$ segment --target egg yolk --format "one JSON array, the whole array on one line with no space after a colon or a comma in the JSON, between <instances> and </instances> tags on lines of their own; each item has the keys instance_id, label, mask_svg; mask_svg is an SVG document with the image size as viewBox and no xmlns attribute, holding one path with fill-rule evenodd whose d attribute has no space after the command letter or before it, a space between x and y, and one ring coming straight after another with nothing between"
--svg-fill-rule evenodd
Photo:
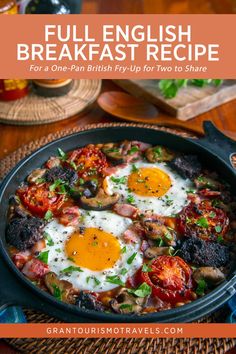
<instances>
[{"instance_id":1,"label":"egg yolk","mask_svg":"<svg viewBox=\"0 0 236 354\"><path fill-rule=\"evenodd\" d=\"M94 271L99 271L104 270L112 267L116 263L119 258L121 253L120 244L116 237L109 233L103 231L97 228L86 228L83 233L76 232L66 241L65 248L67 256L72 259L76 265L87 268Z\"/></svg>"},{"instance_id":2,"label":"egg yolk","mask_svg":"<svg viewBox=\"0 0 236 354\"><path fill-rule=\"evenodd\" d=\"M171 180L169 176L163 171L155 167L146 168L140 168L136 171L130 174L128 178L128 186L131 191L136 194L142 196L160 197L166 194L166 192L170 189L171 185Z\"/></svg>"}]
</instances>

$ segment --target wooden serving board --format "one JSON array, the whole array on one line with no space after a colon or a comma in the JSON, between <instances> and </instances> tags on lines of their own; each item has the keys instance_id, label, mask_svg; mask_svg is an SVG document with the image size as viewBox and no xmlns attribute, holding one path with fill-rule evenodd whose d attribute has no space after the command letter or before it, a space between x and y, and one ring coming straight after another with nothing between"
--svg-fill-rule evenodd
<instances>
[{"instance_id":1,"label":"wooden serving board","mask_svg":"<svg viewBox=\"0 0 236 354\"><path fill-rule=\"evenodd\" d=\"M221 86L217 87L211 85L201 88L189 85L187 88L182 88L174 99L165 99L162 95L158 87L158 80L112 80L118 85L131 94L137 97L140 96L156 105L166 112L180 120L185 121L197 116L236 98L236 80L225 80Z\"/></svg>"}]
</instances>

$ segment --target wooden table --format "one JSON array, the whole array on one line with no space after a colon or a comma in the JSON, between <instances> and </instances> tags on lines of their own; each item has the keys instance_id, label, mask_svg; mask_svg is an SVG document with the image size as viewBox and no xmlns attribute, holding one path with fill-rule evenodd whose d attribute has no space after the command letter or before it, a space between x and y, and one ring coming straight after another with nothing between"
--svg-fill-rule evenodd
<instances>
[{"instance_id":1,"label":"wooden table","mask_svg":"<svg viewBox=\"0 0 236 354\"><path fill-rule=\"evenodd\" d=\"M236 13L236 0L143 0L83 0L83 13L170 13L174 14L181 13ZM73 117L58 123L32 127L22 127L0 124L0 159L2 158L22 145L47 134L76 126L82 126L86 124L98 122L114 121L114 119L109 117L100 110L96 104L90 112L78 117ZM192 121L193 122L201 121L209 119L213 120L219 128L223 128L229 131L229 135L236 132L236 126L235 122L236 112L236 103L234 101L215 109L208 113L202 115ZM0 341L0 353L17 353ZM112 82L104 81L102 90L105 91L117 88ZM231 350L229 354L236 354L235 350Z\"/></svg>"}]
</instances>

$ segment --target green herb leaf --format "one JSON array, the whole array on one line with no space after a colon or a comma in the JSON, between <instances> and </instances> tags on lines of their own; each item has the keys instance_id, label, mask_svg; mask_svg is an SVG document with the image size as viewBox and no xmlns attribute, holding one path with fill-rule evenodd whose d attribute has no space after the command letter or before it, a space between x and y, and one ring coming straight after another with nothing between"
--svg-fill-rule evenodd
<instances>
[{"instance_id":1,"label":"green herb leaf","mask_svg":"<svg viewBox=\"0 0 236 354\"><path fill-rule=\"evenodd\" d=\"M94 276L88 276L87 278L86 276L86 281L88 284L90 280L93 280L95 285L96 286L100 285L101 282Z\"/></svg>"},{"instance_id":2,"label":"green herb leaf","mask_svg":"<svg viewBox=\"0 0 236 354\"><path fill-rule=\"evenodd\" d=\"M53 215L52 211L48 210L45 214L44 216L44 220L49 221L51 218L52 220Z\"/></svg>"},{"instance_id":3,"label":"green herb leaf","mask_svg":"<svg viewBox=\"0 0 236 354\"><path fill-rule=\"evenodd\" d=\"M132 146L130 150L128 151L128 155L131 155L138 151L139 151L139 147L137 146Z\"/></svg>"},{"instance_id":4,"label":"green herb leaf","mask_svg":"<svg viewBox=\"0 0 236 354\"><path fill-rule=\"evenodd\" d=\"M37 259L38 259L43 262L43 263L48 264L48 259L49 251L46 251L42 252L38 255Z\"/></svg>"},{"instance_id":5,"label":"green herb leaf","mask_svg":"<svg viewBox=\"0 0 236 354\"><path fill-rule=\"evenodd\" d=\"M146 263L144 263L142 267L142 272L151 272L152 270L152 268Z\"/></svg>"},{"instance_id":6,"label":"green herb leaf","mask_svg":"<svg viewBox=\"0 0 236 354\"><path fill-rule=\"evenodd\" d=\"M125 245L121 250L122 255L124 253L126 253L127 249Z\"/></svg>"},{"instance_id":7,"label":"green herb leaf","mask_svg":"<svg viewBox=\"0 0 236 354\"><path fill-rule=\"evenodd\" d=\"M110 178L112 182L119 184L125 184L126 182L126 177L125 176L118 178L120 177L115 177L113 176Z\"/></svg>"},{"instance_id":8,"label":"green herb leaf","mask_svg":"<svg viewBox=\"0 0 236 354\"><path fill-rule=\"evenodd\" d=\"M64 161L65 159L66 161L67 156L65 152L60 148L57 149L59 157Z\"/></svg>"},{"instance_id":9,"label":"green herb leaf","mask_svg":"<svg viewBox=\"0 0 236 354\"><path fill-rule=\"evenodd\" d=\"M170 232L166 232L164 235L164 237L168 240L172 240L173 238Z\"/></svg>"},{"instance_id":10,"label":"green herb leaf","mask_svg":"<svg viewBox=\"0 0 236 354\"><path fill-rule=\"evenodd\" d=\"M122 268L120 272L121 275L123 275L127 274L128 270L126 268Z\"/></svg>"},{"instance_id":11,"label":"green herb leaf","mask_svg":"<svg viewBox=\"0 0 236 354\"><path fill-rule=\"evenodd\" d=\"M54 242L51 237L47 232L44 232L44 237L47 241L47 245L49 246L53 246L54 244Z\"/></svg>"},{"instance_id":12,"label":"green herb leaf","mask_svg":"<svg viewBox=\"0 0 236 354\"><path fill-rule=\"evenodd\" d=\"M75 162L71 161L69 163L71 167L75 170L77 170L77 164L76 166Z\"/></svg>"},{"instance_id":13,"label":"green herb leaf","mask_svg":"<svg viewBox=\"0 0 236 354\"><path fill-rule=\"evenodd\" d=\"M129 304L121 304L119 308L121 310L125 310L126 309L130 311L134 310L133 309L133 305Z\"/></svg>"},{"instance_id":14,"label":"green herb leaf","mask_svg":"<svg viewBox=\"0 0 236 354\"><path fill-rule=\"evenodd\" d=\"M218 236L217 238L217 242L221 243L221 242L225 241L224 240L222 236Z\"/></svg>"},{"instance_id":15,"label":"green herb leaf","mask_svg":"<svg viewBox=\"0 0 236 354\"><path fill-rule=\"evenodd\" d=\"M62 300L62 293L60 289L56 284L52 284L53 290L54 290L53 295L53 296L59 300Z\"/></svg>"},{"instance_id":16,"label":"green herb leaf","mask_svg":"<svg viewBox=\"0 0 236 354\"><path fill-rule=\"evenodd\" d=\"M199 218L196 222L196 225L200 227L207 228L209 226L208 221L205 217L203 217Z\"/></svg>"},{"instance_id":17,"label":"green herb leaf","mask_svg":"<svg viewBox=\"0 0 236 354\"><path fill-rule=\"evenodd\" d=\"M85 183L84 179L83 178L79 178L79 184L82 185Z\"/></svg>"},{"instance_id":18,"label":"green herb leaf","mask_svg":"<svg viewBox=\"0 0 236 354\"><path fill-rule=\"evenodd\" d=\"M220 233L222 231L222 227L220 225L216 225L215 227L215 231L218 233Z\"/></svg>"},{"instance_id":19,"label":"green herb leaf","mask_svg":"<svg viewBox=\"0 0 236 354\"><path fill-rule=\"evenodd\" d=\"M136 289L128 289L128 292L133 294L138 297L142 297L143 298L151 294L152 290L150 286L144 282L145 283L143 283Z\"/></svg>"},{"instance_id":20,"label":"green herb leaf","mask_svg":"<svg viewBox=\"0 0 236 354\"><path fill-rule=\"evenodd\" d=\"M70 266L66 268L65 267L62 271L61 269L61 273L71 273L76 271L77 272L83 272L83 271L80 267L74 266Z\"/></svg>"},{"instance_id":21,"label":"green herb leaf","mask_svg":"<svg viewBox=\"0 0 236 354\"><path fill-rule=\"evenodd\" d=\"M128 203L133 204L135 203L135 200L134 196L130 195L128 195L126 200L127 200Z\"/></svg>"},{"instance_id":22,"label":"green herb leaf","mask_svg":"<svg viewBox=\"0 0 236 354\"><path fill-rule=\"evenodd\" d=\"M162 238L157 238L159 239L154 240L155 245L158 247L160 247L164 245L165 244Z\"/></svg>"},{"instance_id":23,"label":"green herb leaf","mask_svg":"<svg viewBox=\"0 0 236 354\"><path fill-rule=\"evenodd\" d=\"M199 295L204 295L205 293L206 287L207 289L207 284L204 279L202 279L198 281L198 287L197 285L196 293Z\"/></svg>"},{"instance_id":24,"label":"green herb leaf","mask_svg":"<svg viewBox=\"0 0 236 354\"><path fill-rule=\"evenodd\" d=\"M128 265L132 264L132 263L134 260L137 254L137 252L133 253L127 260L127 264L130 264Z\"/></svg>"},{"instance_id":25,"label":"green herb leaf","mask_svg":"<svg viewBox=\"0 0 236 354\"><path fill-rule=\"evenodd\" d=\"M106 278L106 282L108 282L113 284L122 285L120 286L125 286L125 285L119 277L120 276L115 275L113 276L107 276Z\"/></svg>"},{"instance_id":26,"label":"green herb leaf","mask_svg":"<svg viewBox=\"0 0 236 354\"><path fill-rule=\"evenodd\" d=\"M216 213L214 212L210 212L209 215L210 218L215 218L216 217Z\"/></svg>"},{"instance_id":27,"label":"green herb leaf","mask_svg":"<svg viewBox=\"0 0 236 354\"><path fill-rule=\"evenodd\" d=\"M132 166L132 172L138 172L139 170L134 163Z\"/></svg>"},{"instance_id":28,"label":"green herb leaf","mask_svg":"<svg viewBox=\"0 0 236 354\"><path fill-rule=\"evenodd\" d=\"M183 87L187 87L188 84L190 84L201 88L207 85L214 84L212 85L218 86L222 84L223 80L219 79L164 79L159 81L158 85L161 92L164 97L169 99L175 97L180 89Z\"/></svg>"},{"instance_id":29,"label":"green herb leaf","mask_svg":"<svg viewBox=\"0 0 236 354\"><path fill-rule=\"evenodd\" d=\"M65 182L60 179L59 179L57 180L53 183L53 184L49 186L49 189L52 193L52 191L56 191L54 190L61 185L63 185Z\"/></svg>"}]
</instances>

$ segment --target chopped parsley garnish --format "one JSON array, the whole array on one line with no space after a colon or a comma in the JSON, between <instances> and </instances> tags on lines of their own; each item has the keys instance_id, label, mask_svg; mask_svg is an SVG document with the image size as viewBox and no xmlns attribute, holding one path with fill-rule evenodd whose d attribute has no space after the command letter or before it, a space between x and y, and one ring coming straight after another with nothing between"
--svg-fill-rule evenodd
<instances>
[{"instance_id":1,"label":"chopped parsley garnish","mask_svg":"<svg viewBox=\"0 0 236 354\"><path fill-rule=\"evenodd\" d=\"M111 153L114 152L119 152L120 151L119 148L115 147L111 148L105 149L103 150L108 153L111 152Z\"/></svg>"},{"instance_id":2,"label":"chopped parsley garnish","mask_svg":"<svg viewBox=\"0 0 236 354\"><path fill-rule=\"evenodd\" d=\"M211 218L215 218L216 217L216 213L212 211L212 212L209 213L209 217Z\"/></svg>"},{"instance_id":3,"label":"chopped parsley garnish","mask_svg":"<svg viewBox=\"0 0 236 354\"><path fill-rule=\"evenodd\" d=\"M222 231L222 227L220 225L216 225L215 227L215 231L218 233L220 233Z\"/></svg>"},{"instance_id":4,"label":"chopped parsley garnish","mask_svg":"<svg viewBox=\"0 0 236 354\"><path fill-rule=\"evenodd\" d=\"M132 172L138 172L139 170L134 163L132 166Z\"/></svg>"},{"instance_id":5,"label":"chopped parsley garnish","mask_svg":"<svg viewBox=\"0 0 236 354\"><path fill-rule=\"evenodd\" d=\"M159 239L154 240L156 246L159 247L163 246L164 244L164 242L162 238L157 238Z\"/></svg>"},{"instance_id":6,"label":"chopped parsley garnish","mask_svg":"<svg viewBox=\"0 0 236 354\"><path fill-rule=\"evenodd\" d=\"M48 259L49 251L46 251L42 252L38 255L37 259L38 259L43 262L43 263L48 264Z\"/></svg>"},{"instance_id":7,"label":"chopped parsley garnish","mask_svg":"<svg viewBox=\"0 0 236 354\"><path fill-rule=\"evenodd\" d=\"M139 151L139 150L138 146L132 146L130 150L128 151L128 155L131 155L138 151Z\"/></svg>"},{"instance_id":8,"label":"chopped parsley garnish","mask_svg":"<svg viewBox=\"0 0 236 354\"><path fill-rule=\"evenodd\" d=\"M43 178L38 178L36 181L37 184L44 183L45 181L45 179Z\"/></svg>"},{"instance_id":9,"label":"chopped parsley garnish","mask_svg":"<svg viewBox=\"0 0 236 354\"><path fill-rule=\"evenodd\" d=\"M53 246L54 244L54 242L51 237L47 232L44 232L44 237L47 241L47 245L49 246Z\"/></svg>"},{"instance_id":10,"label":"chopped parsley garnish","mask_svg":"<svg viewBox=\"0 0 236 354\"><path fill-rule=\"evenodd\" d=\"M157 157L161 157L162 155L162 147L156 147L152 149L154 150L153 151Z\"/></svg>"},{"instance_id":11,"label":"chopped parsley garnish","mask_svg":"<svg viewBox=\"0 0 236 354\"><path fill-rule=\"evenodd\" d=\"M119 184L125 184L126 182L126 177L125 176L118 178L120 177L116 177L112 176L111 179L112 182Z\"/></svg>"},{"instance_id":12,"label":"chopped parsley garnish","mask_svg":"<svg viewBox=\"0 0 236 354\"><path fill-rule=\"evenodd\" d=\"M71 161L69 163L71 167L75 170L77 170L77 164L76 166L75 162Z\"/></svg>"},{"instance_id":13,"label":"chopped parsley garnish","mask_svg":"<svg viewBox=\"0 0 236 354\"><path fill-rule=\"evenodd\" d=\"M67 259L72 262L74 263L75 261L72 257L68 257ZM58 252L58 248L56 251Z\"/></svg>"},{"instance_id":14,"label":"chopped parsley garnish","mask_svg":"<svg viewBox=\"0 0 236 354\"><path fill-rule=\"evenodd\" d=\"M142 272L151 272L152 270L152 268L146 263L144 263L142 268Z\"/></svg>"},{"instance_id":15,"label":"chopped parsley garnish","mask_svg":"<svg viewBox=\"0 0 236 354\"><path fill-rule=\"evenodd\" d=\"M225 241L224 240L222 236L218 236L217 238L217 242L221 243L221 242Z\"/></svg>"},{"instance_id":16,"label":"chopped parsley garnish","mask_svg":"<svg viewBox=\"0 0 236 354\"><path fill-rule=\"evenodd\" d=\"M195 193L195 190L193 189L190 189L186 190L187 195L188 194L192 194Z\"/></svg>"},{"instance_id":17,"label":"chopped parsley garnish","mask_svg":"<svg viewBox=\"0 0 236 354\"><path fill-rule=\"evenodd\" d=\"M132 264L132 263L134 260L137 254L137 252L133 253L127 260L127 264L130 264L128 265Z\"/></svg>"},{"instance_id":18,"label":"chopped parsley garnish","mask_svg":"<svg viewBox=\"0 0 236 354\"><path fill-rule=\"evenodd\" d=\"M52 284L52 287L54 291L53 292L53 296L59 300L62 300L62 293L60 289L56 284Z\"/></svg>"},{"instance_id":19,"label":"chopped parsley garnish","mask_svg":"<svg viewBox=\"0 0 236 354\"><path fill-rule=\"evenodd\" d=\"M53 184L49 186L49 189L52 193L52 191L56 191L54 190L65 183L63 180L59 179L57 180L53 183Z\"/></svg>"},{"instance_id":20,"label":"chopped parsley garnish","mask_svg":"<svg viewBox=\"0 0 236 354\"><path fill-rule=\"evenodd\" d=\"M166 200L165 203L168 207L169 206L173 205L174 201L172 199L171 200L169 196L165 196Z\"/></svg>"},{"instance_id":21,"label":"chopped parsley garnish","mask_svg":"<svg viewBox=\"0 0 236 354\"><path fill-rule=\"evenodd\" d=\"M127 274L128 270L126 268L122 268L120 272L121 275L123 275Z\"/></svg>"},{"instance_id":22,"label":"chopped parsley garnish","mask_svg":"<svg viewBox=\"0 0 236 354\"><path fill-rule=\"evenodd\" d=\"M101 282L94 276L93 275L93 280L96 286L100 285Z\"/></svg>"},{"instance_id":23,"label":"chopped parsley garnish","mask_svg":"<svg viewBox=\"0 0 236 354\"><path fill-rule=\"evenodd\" d=\"M48 210L45 214L44 216L44 220L49 221L51 218L52 220L53 215L52 211Z\"/></svg>"},{"instance_id":24,"label":"chopped parsley garnish","mask_svg":"<svg viewBox=\"0 0 236 354\"><path fill-rule=\"evenodd\" d=\"M61 253L61 249L59 248L55 249L56 252ZM68 257L68 259L69 259L69 258Z\"/></svg>"},{"instance_id":25,"label":"chopped parsley garnish","mask_svg":"<svg viewBox=\"0 0 236 354\"><path fill-rule=\"evenodd\" d=\"M121 253L126 253L127 249L125 245L121 250Z\"/></svg>"},{"instance_id":26,"label":"chopped parsley garnish","mask_svg":"<svg viewBox=\"0 0 236 354\"><path fill-rule=\"evenodd\" d=\"M196 293L199 295L204 295L205 293L206 287L207 289L207 284L204 279L200 279L198 282L198 285L196 289Z\"/></svg>"},{"instance_id":27,"label":"chopped parsley garnish","mask_svg":"<svg viewBox=\"0 0 236 354\"><path fill-rule=\"evenodd\" d=\"M125 286L125 285L121 279L120 280L119 276L115 275L113 276L107 276L106 278L106 282L113 283L111 284L116 284L121 286Z\"/></svg>"},{"instance_id":28,"label":"chopped parsley garnish","mask_svg":"<svg viewBox=\"0 0 236 354\"><path fill-rule=\"evenodd\" d=\"M133 305L129 304L121 304L119 308L121 310L125 310L126 309L130 311L133 311Z\"/></svg>"},{"instance_id":29,"label":"chopped parsley garnish","mask_svg":"<svg viewBox=\"0 0 236 354\"><path fill-rule=\"evenodd\" d=\"M208 221L205 217L202 217L200 218L195 222L197 226L201 227L206 228L209 226Z\"/></svg>"},{"instance_id":30,"label":"chopped parsley garnish","mask_svg":"<svg viewBox=\"0 0 236 354\"><path fill-rule=\"evenodd\" d=\"M135 199L132 195L128 195L126 200L127 200L128 203L133 204L135 203Z\"/></svg>"},{"instance_id":31,"label":"chopped parsley garnish","mask_svg":"<svg viewBox=\"0 0 236 354\"><path fill-rule=\"evenodd\" d=\"M170 232L168 230L164 235L165 238L169 240L172 240L173 238Z\"/></svg>"},{"instance_id":32,"label":"chopped parsley garnish","mask_svg":"<svg viewBox=\"0 0 236 354\"><path fill-rule=\"evenodd\" d=\"M65 267L62 271L61 269L61 273L71 273L76 271L77 272L83 272L83 271L80 267L74 266L70 266L66 268Z\"/></svg>"},{"instance_id":33,"label":"chopped parsley garnish","mask_svg":"<svg viewBox=\"0 0 236 354\"><path fill-rule=\"evenodd\" d=\"M145 283L143 283L136 289L128 289L128 292L135 295L135 296L144 298L145 297L151 294L152 290L150 286L144 282Z\"/></svg>"},{"instance_id":34,"label":"chopped parsley garnish","mask_svg":"<svg viewBox=\"0 0 236 354\"><path fill-rule=\"evenodd\" d=\"M82 185L85 183L84 179L83 178L79 178L79 184Z\"/></svg>"},{"instance_id":35,"label":"chopped parsley garnish","mask_svg":"<svg viewBox=\"0 0 236 354\"><path fill-rule=\"evenodd\" d=\"M100 285L101 282L94 276L89 276L86 278L86 282L89 283L90 280L93 280L95 285L96 286Z\"/></svg>"},{"instance_id":36,"label":"chopped parsley garnish","mask_svg":"<svg viewBox=\"0 0 236 354\"><path fill-rule=\"evenodd\" d=\"M60 148L57 149L59 157L64 161L66 160L67 156L65 152Z\"/></svg>"}]
</instances>

